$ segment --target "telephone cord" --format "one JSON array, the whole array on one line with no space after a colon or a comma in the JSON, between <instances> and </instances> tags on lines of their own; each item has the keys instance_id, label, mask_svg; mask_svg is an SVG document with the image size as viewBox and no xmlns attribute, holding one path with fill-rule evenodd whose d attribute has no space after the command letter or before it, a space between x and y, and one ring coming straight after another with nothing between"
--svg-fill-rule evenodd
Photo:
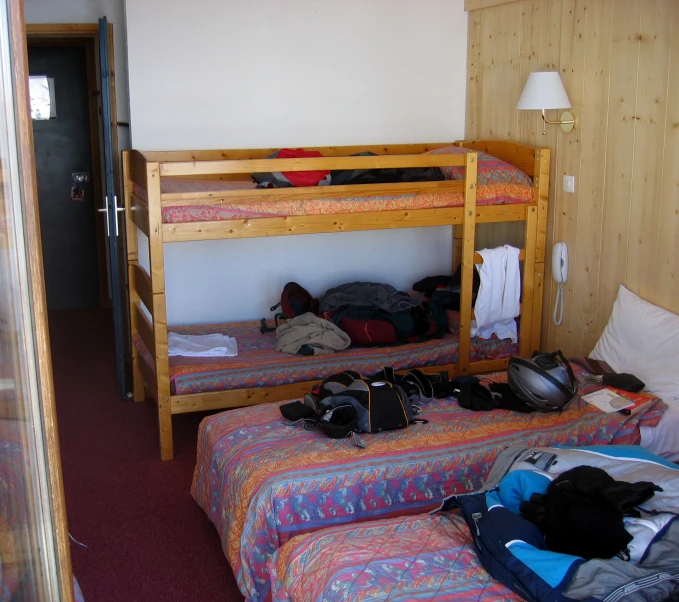
<instances>
[{"instance_id":1,"label":"telephone cord","mask_svg":"<svg viewBox=\"0 0 679 602\"><path fill-rule=\"evenodd\" d=\"M560 326L563 320L564 306L564 284L559 282L556 294L555 305L553 315L553 322L556 326Z\"/></svg>"}]
</instances>

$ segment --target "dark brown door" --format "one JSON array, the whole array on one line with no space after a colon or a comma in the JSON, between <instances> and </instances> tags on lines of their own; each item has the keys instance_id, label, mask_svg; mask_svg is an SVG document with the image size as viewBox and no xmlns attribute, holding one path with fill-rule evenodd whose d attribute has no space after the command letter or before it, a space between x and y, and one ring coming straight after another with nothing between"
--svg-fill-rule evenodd
<instances>
[{"instance_id":1,"label":"dark brown door","mask_svg":"<svg viewBox=\"0 0 679 602\"><path fill-rule=\"evenodd\" d=\"M56 310L92 307L100 305L100 267L98 259L96 220L90 128L90 102L88 89L86 51L84 46L52 45L29 46L28 52L30 76L48 76L53 84L54 118L33 120L35 154L46 289L48 310ZM74 185L74 174L86 174L87 181L79 181Z\"/></svg>"}]
</instances>

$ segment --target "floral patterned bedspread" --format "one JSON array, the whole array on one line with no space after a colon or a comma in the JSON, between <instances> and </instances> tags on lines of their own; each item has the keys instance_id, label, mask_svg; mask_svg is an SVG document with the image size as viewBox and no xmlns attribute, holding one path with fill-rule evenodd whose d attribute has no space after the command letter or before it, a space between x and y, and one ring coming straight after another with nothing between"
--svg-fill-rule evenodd
<instances>
[{"instance_id":1,"label":"floral patterned bedspread","mask_svg":"<svg viewBox=\"0 0 679 602\"><path fill-rule=\"evenodd\" d=\"M269 565L274 602L335 602L435 600L441 602L508 602L522 599L489 575L480 563L469 529L462 516L453 512L446 512L380 520L358 525L344 525L296 537L277 550Z\"/></svg>"},{"instance_id":2,"label":"floral patterned bedspread","mask_svg":"<svg viewBox=\"0 0 679 602\"><path fill-rule=\"evenodd\" d=\"M172 394L184 394L246 388L265 387L321 379L346 369L352 369L367 375L376 374L387 364L397 370L427 366L443 365L457 362L459 342L458 337L448 334L440 339L388 347L350 348L334 354L313 356L290 355L277 351L275 332L261 334L259 321L170 327L171 331L187 335L198 335L219 332L237 339L238 357L208 358L170 357L170 382ZM518 354L518 346L508 339L499 340L495 337L486 340L475 337L471 339L470 361L505 358ZM154 370L154 360L140 336L135 334L134 343L145 362Z\"/></svg>"},{"instance_id":3,"label":"floral patterned bedspread","mask_svg":"<svg viewBox=\"0 0 679 602\"><path fill-rule=\"evenodd\" d=\"M204 419L199 430L197 458L191 493L216 527L242 593L249 600L264 600L271 586L267 566L276 550L294 536L328 527L386 517L418 514L434 508L446 495L479 489L499 453L511 444L576 446L616 443L639 443L639 425L656 426L666 407L660 400L649 404L638 415L605 414L578 398L561 413L475 412L463 409L451 398L431 402L420 415L429 422L386 433L361 435L368 447L359 450L349 439L337 440L283 421L278 407L282 402L228 411ZM507 379L505 372L489 376L498 382ZM581 382L583 394L594 389Z\"/></svg>"},{"instance_id":4,"label":"floral patterned bedspread","mask_svg":"<svg viewBox=\"0 0 679 602\"><path fill-rule=\"evenodd\" d=\"M464 202L463 194L454 192L429 192L418 194L363 196L259 202L231 200L227 203L211 204L197 204L180 206L163 206L162 217L164 223L180 223L268 217L339 214L379 211L444 208L462 206ZM532 203L535 199L534 188L510 183L490 183L477 186L477 206ZM205 180L162 179L161 184L161 193L174 193L203 191L206 197L218 197L218 191L240 189L253 189L254 185L248 182L225 182ZM135 185L134 194L145 201L148 197L143 189Z\"/></svg>"}]
</instances>

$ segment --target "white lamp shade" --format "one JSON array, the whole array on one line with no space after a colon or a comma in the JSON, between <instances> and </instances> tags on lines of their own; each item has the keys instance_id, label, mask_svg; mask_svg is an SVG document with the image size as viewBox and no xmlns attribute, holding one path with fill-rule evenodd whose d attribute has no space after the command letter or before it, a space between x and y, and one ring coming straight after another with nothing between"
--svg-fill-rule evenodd
<instances>
[{"instance_id":1,"label":"white lamp shade","mask_svg":"<svg viewBox=\"0 0 679 602\"><path fill-rule=\"evenodd\" d=\"M516 109L525 110L560 109L570 108L571 104L560 77L559 73L555 71L530 72Z\"/></svg>"}]
</instances>

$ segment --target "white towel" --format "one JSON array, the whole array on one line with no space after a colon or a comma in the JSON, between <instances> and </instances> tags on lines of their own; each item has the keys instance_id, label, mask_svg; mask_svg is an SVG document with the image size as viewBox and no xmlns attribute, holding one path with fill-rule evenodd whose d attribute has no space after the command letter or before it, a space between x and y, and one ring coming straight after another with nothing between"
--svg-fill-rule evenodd
<instances>
[{"instance_id":1,"label":"white towel","mask_svg":"<svg viewBox=\"0 0 679 602\"><path fill-rule=\"evenodd\" d=\"M494 249L484 249L478 252L483 258L483 263L476 266L480 277L480 284L474 309L476 318L472 323L472 336L488 339L494 334L501 339L510 338L516 344L518 336L515 318L520 315L520 292L519 249L505 245Z\"/></svg>"},{"instance_id":2,"label":"white towel","mask_svg":"<svg viewBox=\"0 0 679 602\"><path fill-rule=\"evenodd\" d=\"M198 357L232 357L238 355L236 339L219 333L204 335L181 335L174 332L169 332L168 339L168 356L175 356Z\"/></svg>"}]
</instances>

